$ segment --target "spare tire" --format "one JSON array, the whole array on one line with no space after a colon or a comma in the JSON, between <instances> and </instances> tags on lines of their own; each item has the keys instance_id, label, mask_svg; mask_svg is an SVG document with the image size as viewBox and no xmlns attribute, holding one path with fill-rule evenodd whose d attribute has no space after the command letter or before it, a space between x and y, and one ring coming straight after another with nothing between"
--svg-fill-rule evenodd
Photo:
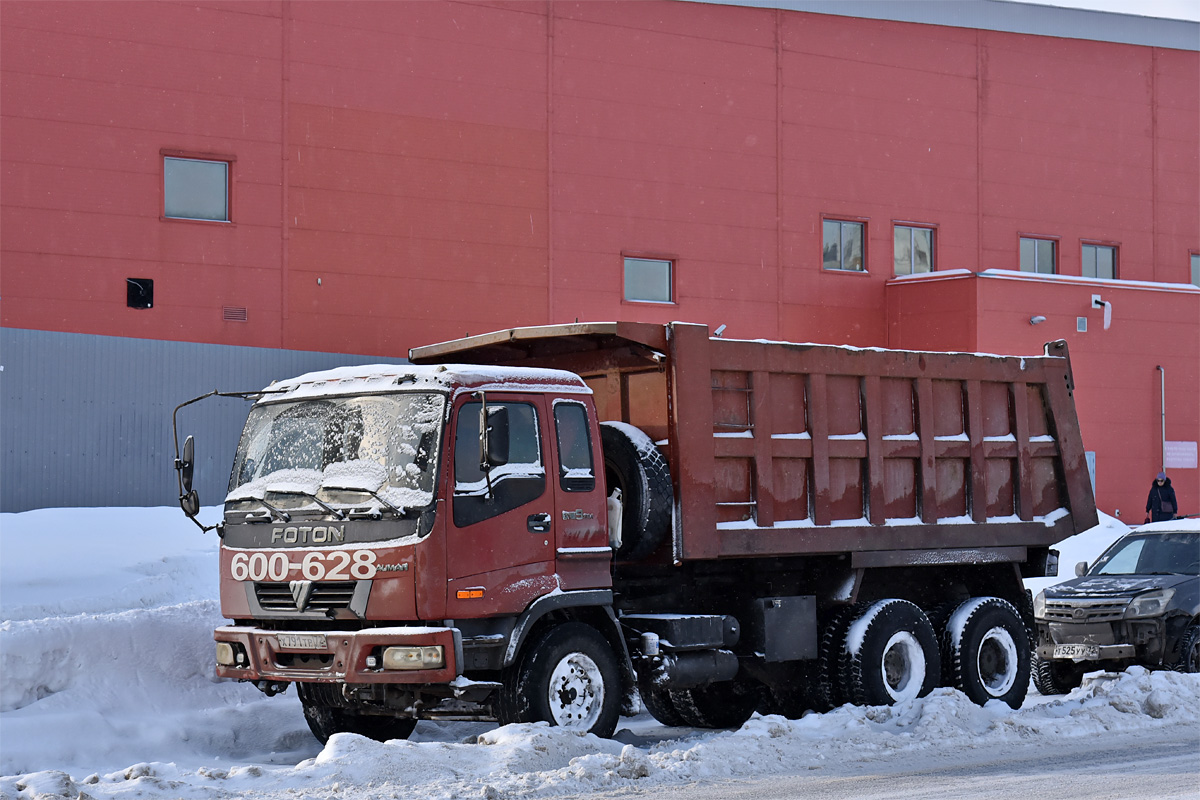
<instances>
[{"instance_id":1,"label":"spare tire","mask_svg":"<svg viewBox=\"0 0 1200 800\"><path fill-rule=\"evenodd\" d=\"M638 560L652 553L668 538L671 528L673 505L673 491L667 462L650 438L641 430L622 422L604 422L600 425L607 489L610 497L619 488L622 507L621 522L621 542L616 548L615 557L620 560Z\"/></svg>"}]
</instances>

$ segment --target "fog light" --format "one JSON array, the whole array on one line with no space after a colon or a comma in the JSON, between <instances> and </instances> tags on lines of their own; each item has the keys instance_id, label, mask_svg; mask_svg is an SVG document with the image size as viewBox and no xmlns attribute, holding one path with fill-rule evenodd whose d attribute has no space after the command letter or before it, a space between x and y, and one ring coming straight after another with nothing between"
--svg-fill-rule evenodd
<instances>
[{"instance_id":1,"label":"fog light","mask_svg":"<svg viewBox=\"0 0 1200 800\"><path fill-rule=\"evenodd\" d=\"M424 647L394 647L386 648L383 652L383 668L391 670L414 670L440 668L445 665L443 646L426 646Z\"/></svg>"},{"instance_id":2,"label":"fog light","mask_svg":"<svg viewBox=\"0 0 1200 800\"><path fill-rule=\"evenodd\" d=\"M233 666L235 662L235 655L233 646L229 643L219 641L216 645L216 659L217 663L223 666Z\"/></svg>"}]
</instances>

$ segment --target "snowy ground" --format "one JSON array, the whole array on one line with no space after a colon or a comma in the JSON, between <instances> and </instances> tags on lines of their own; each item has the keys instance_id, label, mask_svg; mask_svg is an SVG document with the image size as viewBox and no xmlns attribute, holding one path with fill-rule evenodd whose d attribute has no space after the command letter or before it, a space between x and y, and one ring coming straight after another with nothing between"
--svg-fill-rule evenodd
<instances>
[{"instance_id":1,"label":"snowy ground","mask_svg":"<svg viewBox=\"0 0 1200 800\"><path fill-rule=\"evenodd\" d=\"M1035 744L1041 754L1069 753L1098 736L1165 737L1200 744L1200 676L1132 670L1122 675L1096 675L1069 696L1045 699L1033 693L1019 712L997 703L981 709L950 689L890 708L845 708L795 721L756 716L737 732L663 728L645 715L624 721L614 741L572 734L542 726L420 722L412 739L381 744L348 734L336 735L323 750L307 731L294 692L268 699L251 687L212 678L212 628L221 623L217 598L217 538L200 532L175 509L52 509L0 516L0 776L0 798L404 797L409 798L553 798L678 790L697 783L787 778L835 765L840 769L883 760L918 772L937 754L956 747L981 752ZM1127 527L1106 517L1100 527L1061 543L1062 580L1072 575L1076 560L1092 560ZM1034 592L1057 579L1029 581Z\"/></svg>"}]
</instances>

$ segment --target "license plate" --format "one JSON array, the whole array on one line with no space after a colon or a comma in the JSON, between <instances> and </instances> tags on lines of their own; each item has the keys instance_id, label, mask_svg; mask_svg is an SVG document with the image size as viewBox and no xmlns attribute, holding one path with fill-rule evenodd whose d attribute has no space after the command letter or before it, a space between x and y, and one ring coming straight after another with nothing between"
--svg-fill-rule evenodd
<instances>
[{"instance_id":1,"label":"license plate","mask_svg":"<svg viewBox=\"0 0 1200 800\"><path fill-rule=\"evenodd\" d=\"M279 633L277 636L278 643L281 648L307 650L326 650L326 636L321 634L293 634Z\"/></svg>"},{"instance_id":2,"label":"license plate","mask_svg":"<svg viewBox=\"0 0 1200 800\"><path fill-rule=\"evenodd\" d=\"M1055 644L1053 652L1053 657L1057 659L1099 660L1099 645L1089 644Z\"/></svg>"}]
</instances>

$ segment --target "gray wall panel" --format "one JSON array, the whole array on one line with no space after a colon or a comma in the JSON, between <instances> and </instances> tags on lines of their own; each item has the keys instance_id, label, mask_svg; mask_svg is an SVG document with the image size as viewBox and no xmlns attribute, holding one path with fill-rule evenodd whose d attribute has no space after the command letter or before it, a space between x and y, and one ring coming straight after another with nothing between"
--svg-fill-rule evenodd
<instances>
[{"instance_id":1,"label":"gray wall panel","mask_svg":"<svg viewBox=\"0 0 1200 800\"><path fill-rule=\"evenodd\" d=\"M260 389L275 380L319 369L369 363L405 363L402 359L122 338L3 328L0 340L0 511L9 512L45 507L153 506L176 504L178 492L174 469L170 414L179 403L211 390L244 391ZM204 505L219 504L224 496L235 447L250 404L237 399L211 398L180 411L180 436L196 434L196 486Z\"/></svg>"}]
</instances>

